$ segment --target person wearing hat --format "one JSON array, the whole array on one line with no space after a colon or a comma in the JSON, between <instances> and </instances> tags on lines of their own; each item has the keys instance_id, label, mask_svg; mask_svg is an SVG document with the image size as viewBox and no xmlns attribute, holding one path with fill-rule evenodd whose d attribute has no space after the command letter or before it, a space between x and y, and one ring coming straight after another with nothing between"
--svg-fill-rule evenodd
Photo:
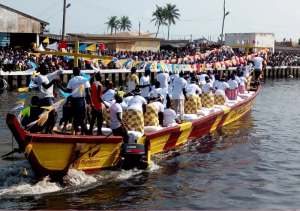
<instances>
[{"instance_id":1,"label":"person wearing hat","mask_svg":"<svg viewBox=\"0 0 300 211\"><path fill-rule=\"evenodd\" d=\"M147 102L144 97L140 96L141 95L141 91L139 87L140 86L137 86L134 91L134 96L129 100L128 104L128 108L126 114L126 122L129 127L130 130L135 131L140 131L138 132L144 133L144 115L146 111L146 108Z\"/></svg>"},{"instance_id":2,"label":"person wearing hat","mask_svg":"<svg viewBox=\"0 0 300 211\"><path fill-rule=\"evenodd\" d=\"M141 91L141 96L144 97L147 101L148 103L149 99L149 95L151 87L150 80L150 76L149 78L151 71L150 73L150 69L146 69L145 72L145 74L140 78L139 87Z\"/></svg>"},{"instance_id":3,"label":"person wearing hat","mask_svg":"<svg viewBox=\"0 0 300 211\"><path fill-rule=\"evenodd\" d=\"M39 98L39 106L50 106L54 104L54 101L53 86L56 82L60 82L60 79L56 79L57 76L63 73L62 67L57 71L48 75L49 69L47 65L43 64L41 64L38 69L39 73L40 72L39 76L33 78L32 81L34 81L38 86L40 91ZM52 134L53 133L53 129L56 123L57 118L57 114L54 108L49 114L49 116L45 126L45 131L46 135L48 133Z\"/></svg>"},{"instance_id":4,"label":"person wearing hat","mask_svg":"<svg viewBox=\"0 0 300 211\"><path fill-rule=\"evenodd\" d=\"M126 83L128 90L134 90L137 85L139 85L139 79L136 73L136 67L132 67L131 70L131 75L130 73L126 79Z\"/></svg>"},{"instance_id":5,"label":"person wearing hat","mask_svg":"<svg viewBox=\"0 0 300 211\"><path fill-rule=\"evenodd\" d=\"M208 108L212 108L214 105L214 99L212 93L212 92L214 89L211 81L209 77L210 76L206 76L205 78L205 82L206 82L202 87L202 94L203 92L201 99L202 106Z\"/></svg>"},{"instance_id":6,"label":"person wearing hat","mask_svg":"<svg viewBox=\"0 0 300 211\"><path fill-rule=\"evenodd\" d=\"M214 104L217 105L225 105L226 103L226 94L225 96L226 91L229 87L229 86L227 82L225 82L225 78L221 78L219 82L218 83L214 85L215 91L216 89L215 93Z\"/></svg>"},{"instance_id":7,"label":"person wearing hat","mask_svg":"<svg viewBox=\"0 0 300 211\"><path fill-rule=\"evenodd\" d=\"M153 102L147 105L147 107L145 115L145 126L156 126L163 125L164 111L164 106L163 104L164 98L162 95L158 95L158 98Z\"/></svg>"},{"instance_id":8,"label":"person wearing hat","mask_svg":"<svg viewBox=\"0 0 300 211\"><path fill-rule=\"evenodd\" d=\"M186 89L188 101L185 102L185 113L188 114L197 114L197 110L201 110L202 106L201 103L201 99L200 99L202 92L198 85L196 84L196 80L195 76L192 76L190 82L191 83L187 85Z\"/></svg>"},{"instance_id":9,"label":"person wearing hat","mask_svg":"<svg viewBox=\"0 0 300 211\"><path fill-rule=\"evenodd\" d=\"M238 92L238 85L235 79L235 75L233 74L231 74L230 80L227 81L229 82L227 82L229 86L229 87L226 92L226 95L229 100L237 100Z\"/></svg>"},{"instance_id":10,"label":"person wearing hat","mask_svg":"<svg viewBox=\"0 0 300 211\"><path fill-rule=\"evenodd\" d=\"M183 77L184 75L182 71L179 73L179 77L176 77L173 82L173 92L172 96L174 104L174 109L176 113L180 113L180 119L183 120L184 120L184 98L187 102L188 100L188 99L186 95L186 89L187 83L185 79Z\"/></svg>"}]
</instances>

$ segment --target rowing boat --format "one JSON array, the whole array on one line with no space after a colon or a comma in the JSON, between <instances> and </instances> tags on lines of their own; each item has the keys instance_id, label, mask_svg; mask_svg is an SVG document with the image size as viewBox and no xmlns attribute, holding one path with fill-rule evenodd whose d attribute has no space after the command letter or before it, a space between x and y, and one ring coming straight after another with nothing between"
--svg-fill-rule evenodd
<instances>
[{"instance_id":1,"label":"rowing boat","mask_svg":"<svg viewBox=\"0 0 300 211\"><path fill-rule=\"evenodd\" d=\"M259 85L257 90L249 97L231 106L226 107L216 112L202 118L171 127L168 127L156 132L147 133L133 144L122 144L122 137L114 136L82 136L50 134L29 134L21 127L16 117L11 114L7 114L7 124L19 145L18 151L24 153L37 177L41 177L49 175L51 177L57 177L61 176L60 172L72 169L81 170L85 172L93 172L102 169L112 168L117 166L127 160L131 162L128 155L141 155L140 159L148 165L150 164L151 156L185 144L189 140L195 139L220 128L242 118L250 113L254 100L261 90Z\"/></svg>"}]
</instances>

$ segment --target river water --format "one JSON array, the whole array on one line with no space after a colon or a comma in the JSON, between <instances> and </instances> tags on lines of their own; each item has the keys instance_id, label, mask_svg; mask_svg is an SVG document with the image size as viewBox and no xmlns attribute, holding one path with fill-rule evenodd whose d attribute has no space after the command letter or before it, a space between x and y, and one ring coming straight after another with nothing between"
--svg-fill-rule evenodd
<instances>
[{"instance_id":1,"label":"river water","mask_svg":"<svg viewBox=\"0 0 300 211\"><path fill-rule=\"evenodd\" d=\"M0 160L0 209L144 209L276 209L298 209L300 205L300 152L300 131L298 127L300 123L300 114L298 92L300 88L300 79L279 79L277 80L267 80L262 83L262 89L253 106L251 115L220 130L193 141L171 152L155 156L151 168L146 171L104 171L89 175L78 171L71 171L65 181L68 186L62 187L55 183L50 183L45 179L36 183L30 167L22 155L15 155L14 159ZM0 155L11 150L11 142L10 133L5 124L5 115L14 105L15 100L19 93L5 92L0 95L0 138L1 144ZM22 167L26 167L30 175L26 178L21 178Z\"/></svg>"}]
</instances>

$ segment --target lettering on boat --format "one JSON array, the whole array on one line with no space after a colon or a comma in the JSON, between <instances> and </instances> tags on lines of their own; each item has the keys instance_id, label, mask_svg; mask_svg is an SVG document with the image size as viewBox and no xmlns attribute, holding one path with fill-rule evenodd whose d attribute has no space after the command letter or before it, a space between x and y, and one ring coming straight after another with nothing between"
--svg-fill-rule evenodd
<instances>
[{"instance_id":1,"label":"lettering on boat","mask_svg":"<svg viewBox=\"0 0 300 211\"><path fill-rule=\"evenodd\" d=\"M82 159L80 162L80 164L85 165L89 165L93 164L100 163L100 159Z\"/></svg>"},{"instance_id":2,"label":"lettering on boat","mask_svg":"<svg viewBox=\"0 0 300 211\"><path fill-rule=\"evenodd\" d=\"M250 109L251 109L252 105L254 100L252 100L246 104L239 107L235 109L230 112L230 118L233 118L238 115L242 114Z\"/></svg>"}]
</instances>

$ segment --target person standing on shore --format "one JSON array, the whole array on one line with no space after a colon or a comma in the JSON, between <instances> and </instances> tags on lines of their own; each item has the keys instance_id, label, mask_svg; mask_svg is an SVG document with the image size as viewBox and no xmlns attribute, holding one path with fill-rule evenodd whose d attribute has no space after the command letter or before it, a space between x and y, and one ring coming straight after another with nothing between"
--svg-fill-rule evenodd
<instances>
[{"instance_id":1,"label":"person standing on shore","mask_svg":"<svg viewBox=\"0 0 300 211\"><path fill-rule=\"evenodd\" d=\"M37 82L40 91L39 98L39 106L41 107L46 106L50 106L54 104L54 100L53 87L56 81L61 81L56 79L57 76L63 73L63 71L61 68L57 71L51 74L47 75L49 70L48 66L44 64L41 64L38 70L40 73L40 75L32 79L36 84ZM53 133L53 129L56 123L57 119L57 114L54 108L49 114L49 116L45 126L45 132L46 134L50 133L51 134Z\"/></svg>"}]
</instances>

